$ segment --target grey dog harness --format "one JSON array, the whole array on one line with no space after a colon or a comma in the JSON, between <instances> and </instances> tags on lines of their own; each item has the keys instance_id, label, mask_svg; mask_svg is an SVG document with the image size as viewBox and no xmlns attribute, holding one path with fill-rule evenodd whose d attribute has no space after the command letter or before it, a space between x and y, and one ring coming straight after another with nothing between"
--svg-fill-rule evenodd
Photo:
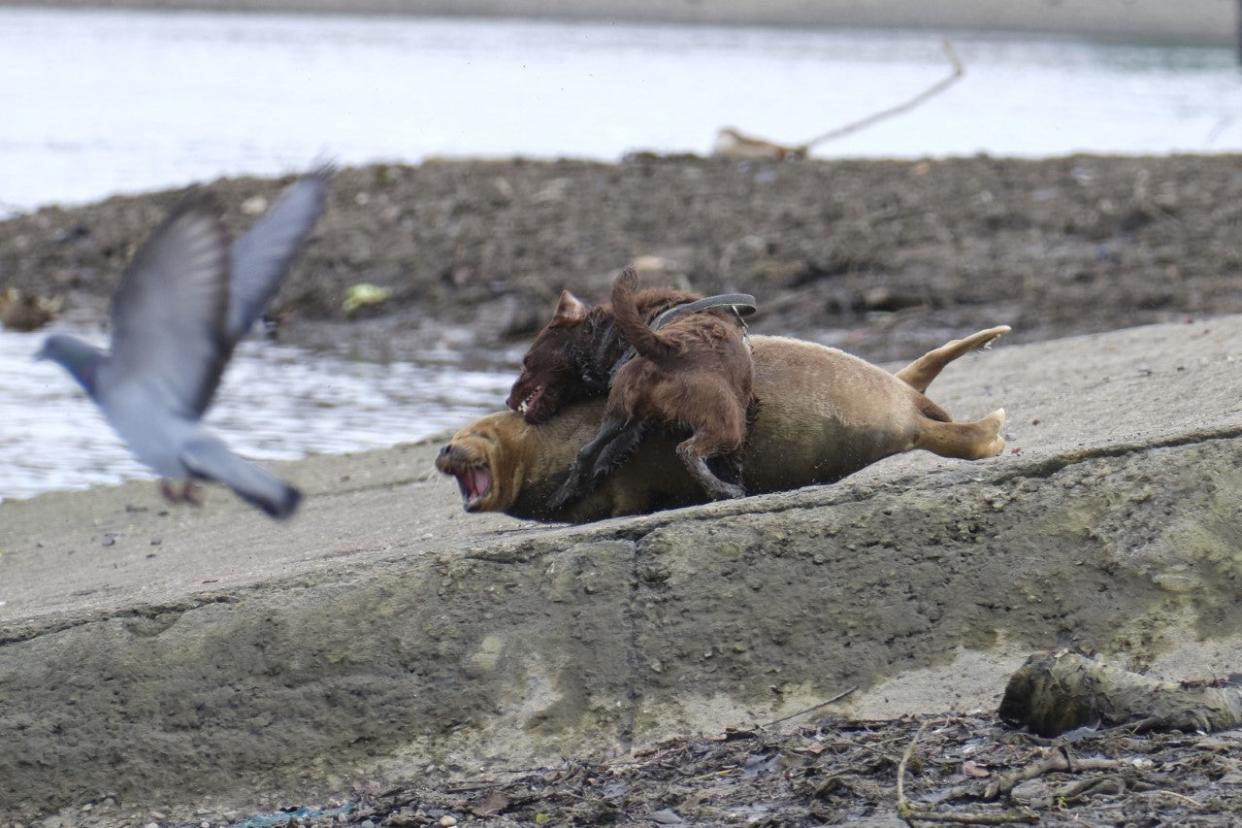
<instances>
[{"instance_id":1,"label":"grey dog harness","mask_svg":"<svg viewBox=\"0 0 1242 828\"><path fill-rule=\"evenodd\" d=\"M730 308L745 328L744 318L754 314L757 309L756 299L750 294L731 293L711 296L691 302L674 306L660 313L650 324L651 331L657 331L676 319L691 313L721 308ZM609 385L620 369L637 355L637 351L632 345L622 355L611 368L609 375Z\"/></svg>"}]
</instances>

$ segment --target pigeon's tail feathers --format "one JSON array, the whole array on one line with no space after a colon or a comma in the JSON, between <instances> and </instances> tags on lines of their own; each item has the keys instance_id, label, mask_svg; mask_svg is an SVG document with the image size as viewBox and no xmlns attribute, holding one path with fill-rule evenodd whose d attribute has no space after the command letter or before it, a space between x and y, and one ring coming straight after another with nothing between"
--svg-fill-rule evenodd
<instances>
[{"instance_id":1,"label":"pigeon's tail feathers","mask_svg":"<svg viewBox=\"0 0 1242 828\"><path fill-rule=\"evenodd\" d=\"M302 497L301 492L266 470L235 455L220 441L212 437L201 437L186 443L179 458L195 477L219 482L231 488L239 497L277 519L286 519L294 514Z\"/></svg>"},{"instance_id":2,"label":"pigeon's tail feathers","mask_svg":"<svg viewBox=\"0 0 1242 828\"><path fill-rule=\"evenodd\" d=\"M290 268L324 209L329 182L335 168L326 164L297 180L254 225L249 231L235 242L231 251L230 301L228 310L227 333L231 341L235 342L245 336L278 291Z\"/></svg>"}]
</instances>

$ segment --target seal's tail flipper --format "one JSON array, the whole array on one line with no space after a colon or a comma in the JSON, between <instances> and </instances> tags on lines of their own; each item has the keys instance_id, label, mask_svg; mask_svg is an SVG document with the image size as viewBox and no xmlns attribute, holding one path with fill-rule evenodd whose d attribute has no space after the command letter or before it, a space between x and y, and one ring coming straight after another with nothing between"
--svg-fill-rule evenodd
<instances>
[{"instance_id":1,"label":"seal's tail flipper","mask_svg":"<svg viewBox=\"0 0 1242 828\"><path fill-rule=\"evenodd\" d=\"M1004 409L999 409L981 419L971 422L941 422L928 419L921 422L914 448L926 450L945 457L974 460L997 456L1004 450L1005 442L1001 434L1006 418Z\"/></svg>"},{"instance_id":2,"label":"seal's tail flipper","mask_svg":"<svg viewBox=\"0 0 1242 828\"><path fill-rule=\"evenodd\" d=\"M911 386L922 394L946 365L970 351L988 347L995 340L1012 329L1003 325L982 331L962 339L951 341L929 352L896 373L897 378Z\"/></svg>"}]
</instances>

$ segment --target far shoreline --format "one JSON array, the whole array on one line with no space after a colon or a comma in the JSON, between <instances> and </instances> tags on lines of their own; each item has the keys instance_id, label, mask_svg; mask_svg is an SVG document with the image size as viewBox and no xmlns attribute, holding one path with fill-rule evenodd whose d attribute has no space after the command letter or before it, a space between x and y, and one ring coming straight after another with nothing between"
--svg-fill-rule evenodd
<instances>
[{"instance_id":1,"label":"far shoreline","mask_svg":"<svg viewBox=\"0 0 1242 828\"><path fill-rule=\"evenodd\" d=\"M998 0L943 0L932 5L914 0L851 0L829 4L810 4L797 0L718 0L709 4L698 0L578 0L570 5L543 0L214 0L0 0L0 8L84 9L374 15L588 21L611 21L714 25L841 28L896 28L922 30L998 31L1022 34L1059 35L1189 46L1233 46L1239 41L1239 4L1233 0L1187 0L1173 5L1164 0L1102 0L1089 4L1069 4L1048 0L1019 4Z\"/></svg>"}]
</instances>

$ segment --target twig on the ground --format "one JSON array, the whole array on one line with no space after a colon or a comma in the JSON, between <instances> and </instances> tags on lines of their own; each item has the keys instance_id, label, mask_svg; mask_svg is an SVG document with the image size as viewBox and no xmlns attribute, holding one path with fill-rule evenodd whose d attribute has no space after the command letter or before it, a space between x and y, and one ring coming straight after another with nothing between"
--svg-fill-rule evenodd
<instances>
[{"instance_id":1,"label":"twig on the ground","mask_svg":"<svg viewBox=\"0 0 1242 828\"><path fill-rule=\"evenodd\" d=\"M953 811L937 812L913 807L905 797L904 779L907 766L913 755L918 742L927 727L927 722L924 722L906 747L897 769L897 814L908 825L915 828L915 822L951 823L985 825L994 825L1039 822L1039 816L1029 811L979 812Z\"/></svg>"},{"instance_id":2,"label":"twig on the ground","mask_svg":"<svg viewBox=\"0 0 1242 828\"><path fill-rule=\"evenodd\" d=\"M1182 801L1198 809L1202 809L1208 807L1197 800L1171 790L1163 789L1141 792L1142 794L1152 796L1161 795L1171 797Z\"/></svg>"},{"instance_id":3,"label":"twig on the ground","mask_svg":"<svg viewBox=\"0 0 1242 828\"><path fill-rule=\"evenodd\" d=\"M1059 746L1046 752L1041 760L1020 770L998 776L985 790L984 799L994 799L1002 794L1007 794L1020 783L1048 773L1059 772L1076 772L1094 770L1114 770L1129 766L1124 760L1102 759L1073 759L1065 746Z\"/></svg>"},{"instance_id":4,"label":"twig on the ground","mask_svg":"<svg viewBox=\"0 0 1242 828\"><path fill-rule=\"evenodd\" d=\"M1117 795L1124 794L1128 787L1125 778L1117 774L1106 774L1106 775L1080 780L1057 790L1054 795L1055 800L1071 804L1079 801L1094 793Z\"/></svg>"},{"instance_id":5,"label":"twig on the ground","mask_svg":"<svg viewBox=\"0 0 1242 828\"><path fill-rule=\"evenodd\" d=\"M907 767L918 741L927 728L927 722L923 722L905 749L898 765L896 790L897 796L897 811L905 820L905 812L910 809L904 790L904 779Z\"/></svg>"},{"instance_id":6,"label":"twig on the ground","mask_svg":"<svg viewBox=\"0 0 1242 828\"><path fill-rule=\"evenodd\" d=\"M825 701L763 724L757 725L759 729L770 727L790 720L808 713L810 713L828 706L840 701L858 690L858 686L853 686Z\"/></svg>"}]
</instances>

